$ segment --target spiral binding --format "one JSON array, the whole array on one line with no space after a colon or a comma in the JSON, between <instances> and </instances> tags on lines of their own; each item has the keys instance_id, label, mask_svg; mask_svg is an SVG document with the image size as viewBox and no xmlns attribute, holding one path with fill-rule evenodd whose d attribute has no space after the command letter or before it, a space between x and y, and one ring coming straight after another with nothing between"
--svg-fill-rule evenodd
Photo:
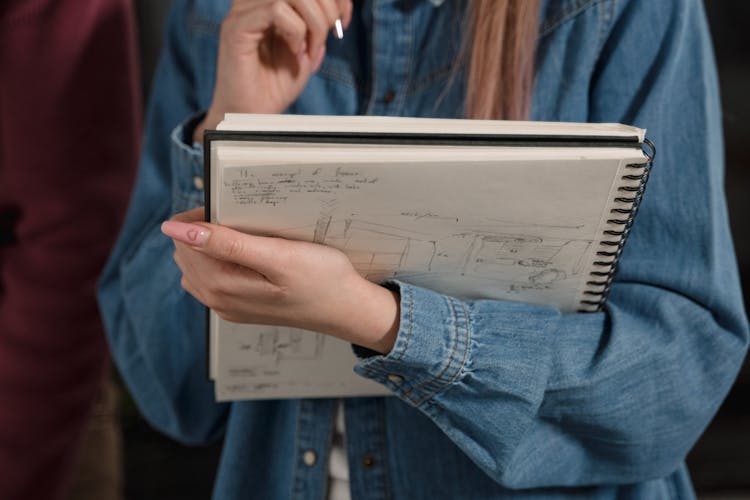
<instances>
[{"instance_id":1,"label":"spiral binding","mask_svg":"<svg viewBox=\"0 0 750 500\"><path fill-rule=\"evenodd\" d=\"M620 230L604 230L604 235L608 237L616 237L616 240L607 239L600 242L601 249L596 252L597 256L605 259L595 261L594 266L601 267L602 271L592 271L589 275L593 278L586 282L587 286L596 288L583 291L584 295L593 298L579 301L582 307L578 312L596 312L602 310L610 291L618 266L621 254L642 200L656 153L655 144L645 137L644 143L651 151L644 151L648 159L645 164L628 164L625 168L644 169L641 173L622 175L621 180L637 180L641 182L636 186L622 186L617 189L624 194L615 198L615 202L629 204L629 208L620 208L616 207L611 209L612 216L606 223L621 226Z\"/></svg>"}]
</instances>

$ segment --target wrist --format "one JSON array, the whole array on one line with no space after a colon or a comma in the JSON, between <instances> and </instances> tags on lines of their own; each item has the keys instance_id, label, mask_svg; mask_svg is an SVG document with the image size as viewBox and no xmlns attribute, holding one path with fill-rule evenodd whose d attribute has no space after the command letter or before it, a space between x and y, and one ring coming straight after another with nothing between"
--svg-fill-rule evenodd
<instances>
[{"instance_id":1,"label":"wrist","mask_svg":"<svg viewBox=\"0 0 750 500\"><path fill-rule=\"evenodd\" d=\"M383 354L389 353L396 341L400 324L400 296L398 292L386 288L359 277L358 290L349 296L354 299L352 309L342 308L345 315L342 319L344 324L344 336L345 340Z\"/></svg>"},{"instance_id":2,"label":"wrist","mask_svg":"<svg viewBox=\"0 0 750 500\"><path fill-rule=\"evenodd\" d=\"M373 344L367 347L386 356L392 350L397 338L400 325L400 295L398 291L394 291L378 285L374 285L379 289L383 299L383 314L379 314L380 322L380 327L374 330Z\"/></svg>"}]
</instances>

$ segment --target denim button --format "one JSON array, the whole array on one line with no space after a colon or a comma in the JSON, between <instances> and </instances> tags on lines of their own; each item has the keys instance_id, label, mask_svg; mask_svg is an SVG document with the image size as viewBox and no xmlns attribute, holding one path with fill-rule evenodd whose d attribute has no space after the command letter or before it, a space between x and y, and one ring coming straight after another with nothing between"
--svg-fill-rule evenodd
<instances>
[{"instance_id":1,"label":"denim button","mask_svg":"<svg viewBox=\"0 0 750 500\"><path fill-rule=\"evenodd\" d=\"M362 459L362 466L367 469L371 468L375 466L376 461L374 456L367 454L369 455L365 455Z\"/></svg>"},{"instance_id":2,"label":"denim button","mask_svg":"<svg viewBox=\"0 0 750 500\"><path fill-rule=\"evenodd\" d=\"M403 381L403 377L399 375L395 374L388 374L387 377L388 380L394 383L399 384Z\"/></svg>"},{"instance_id":3,"label":"denim button","mask_svg":"<svg viewBox=\"0 0 750 500\"><path fill-rule=\"evenodd\" d=\"M306 465L310 467L314 466L317 461L317 455L314 450L310 449L307 449L303 454L303 461Z\"/></svg>"},{"instance_id":4,"label":"denim button","mask_svg":"<svg viewBox=\"0 0 750 500\"><path fill-rule=\"evenodd\" d=\"M205 189L204 188L204 182L203 178L199 176L195 176L193 179L193 183L196 189L201 190Z\"/></svg>"}]
</instances>

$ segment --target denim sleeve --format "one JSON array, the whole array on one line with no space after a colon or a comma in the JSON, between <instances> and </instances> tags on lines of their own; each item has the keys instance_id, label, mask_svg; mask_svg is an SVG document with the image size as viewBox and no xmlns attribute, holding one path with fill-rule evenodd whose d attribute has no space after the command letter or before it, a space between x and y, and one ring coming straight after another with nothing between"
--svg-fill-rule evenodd
<instances>
[{"instance_id":1,"label":"denim sleeve","mask_svg":"<svg viewBox=\"0 0 750 500\"><path fill-rule=\"evenodd\" d=\"M155 77L147 119L145 142L135 187L124 226L99 283L99 300L109 342L116 364L143 415L159 430L184 443L197 444L211 440L222 431L227 406L215 404L212 385L207 378L205 339L206 310L180 287L180 272L173 261L174 244L160 232L160 224L175 213L204 204L201 188L202 160L198 150L185 146L180 121L196 112L201 105L195 96L187 36L184 2L179 2L171 14L163 54Z\"/></svg>"},{"instance_id":2,"label":"denim sleeve","mask_svg":"<svg viewBox=\"0 0 750 500\"><path fill-rule=\"evenodd\" d=\"M396 343L389 355L362 357L354 370L387 386L392 392L430 417L469 457L499 483L512 488L631 483L664 476L676 469L711 419L736 377L748 344L748 332L724 201L722 136L717 85L709 35L699 0L664 2L633 1L620 4L591 80L589 99L590 121L627 122L647 129L658 150L653 173L604 313L562 314L548 307L500 301L464 301L403 283L394 283L401 292L401 324Z\"/></svg>"}]
</instances>

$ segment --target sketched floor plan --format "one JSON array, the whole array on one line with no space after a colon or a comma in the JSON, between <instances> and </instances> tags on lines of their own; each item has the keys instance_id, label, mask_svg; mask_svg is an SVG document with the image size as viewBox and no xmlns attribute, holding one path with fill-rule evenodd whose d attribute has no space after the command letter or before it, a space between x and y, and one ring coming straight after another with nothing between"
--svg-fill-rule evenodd
<instances>
[{"instance_id":1,"label":"sketched floor plan","mask_svg":"<svg viewBox=\"0 0 750 500\"><path fill-rule=\"evenodd\" d=\"M471 280L490 280L502 285L509 295L524 289L544 289L559 281L578 276L584 271L584 262L593 242L589 240L544 237L540 235L515 233L496 222L473 227L456 224L455 232L435 231L431 233L429 224L423 225L422 232L413 230L413 222L400 227L395 225L371 222L365 217L337 217L328 212L321 215L313 226L289 229L279 234L299 238L301 234L307 234L307 239L335 247L345 252L359 272L370 280L377 281L391 278L420 281L420 277L432 281L450 274Z\"/></svg>"},{"instance_id":2,"label":"sketched floor plan","mask_svg":"<svg viewBox=\"0 0 750 500\"><path fill-rule=\"evenodd\" d=\"M264 326L258 328L257 332L249 335L243 331L236 332L227 336L227 343L225 353L235 356L242 361L243 368L232 368L233 375L255 376L265 374L272 374L283 362L291 360L315 360L319 358L324 347L325 335L282 327ZM252 367L249 371L243 371L248 365Z\"/></svg>"},{"instance_id":3,"label":"sketched floor plan","mask_svg":"<svg viewBox=\"0 0 750 500\"><path fill-rule=\"evenodd\" d=\"M218 391L226 396L274 394L306 394L312 395L323 386L343 394L386 394L388 390L372 381L358 376L350 369L356 361L350 343L315 332L282 327L259 325L242 325L221 320L223 329L216 342L218 370L216 378Z\"/></svg>"}]
</instances>

